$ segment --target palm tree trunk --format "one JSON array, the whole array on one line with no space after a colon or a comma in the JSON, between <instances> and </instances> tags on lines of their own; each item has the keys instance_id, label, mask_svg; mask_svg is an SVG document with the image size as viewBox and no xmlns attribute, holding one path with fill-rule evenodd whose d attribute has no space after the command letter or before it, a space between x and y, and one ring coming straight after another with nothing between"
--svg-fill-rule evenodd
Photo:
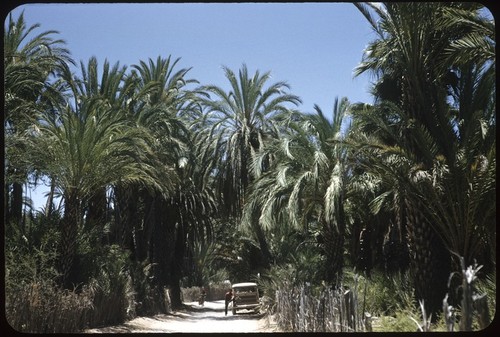
<instances>
[{"instance_id":1,"label":"palm tree trunk","mask_svg":"<svg viewBox=\"0 0 500 337\"><path fill-rule=\"evenodd\" d=\"M65 289L70 289L75 277L73 267L75 257L77 249L77 241L78 225L80 218L79 205L79 201L74 193L71 193L65 197L65 209L64 216L62 220L61 235L60 251L59 270L61 274L61 284Z\"/></svg>"},{"instance_id":2,"label":"palm tree trunk","mask_svg":"<svg viewBox=\"0 0 500 337\"><path fill-rule=\"evenodd\" d=\"M357 253L357 267L368 277L370 277L372 266L372 254L374 253L371 246L371 229L367 226L360 231L359 238L359 249Z\"/></svg>"},{"instance_id":3,"label":"palm tree trunk","mask_svg":"<svg viewBox=\"0 0 500 337\"><path fill-rule=\"evenodd\" d=\"M10 212L11 220L18 224L21 224L22 218L23 196L23 191L22 184L18 182L14 182L13 185L11 203L10 208Z\"/></svg>"},{"instance_id":4,"label":"palm tree trunk","mask_svg":"<svg viewBox=\"0 0 500 337\"><path fill-rule=\"evenodd\" d=\"M341 285L344 263L344 254L345 232L345 211L343 205L343 198L341 195L337 201L337 212L333 220L329 222L325 221L323 227L325 235L326 271L326 279L334 289Z\"/></svg>"},{"instance_id":5,"label":"palm tree trunk","mask_svg":"<svg viewBox=\"0 0 500 337\"><path fill-rule=\"evenodd\" d=\"M105 216L107 207L106 192L106 188L101 186L89 200L89 206L87 218L87 222L95 226L104 227L105 221L106 221Z\"/></svg>"},{"instance_id":6,"label":"palm tree trunk","mask_svg":"<svg viewBox=\"0 0 500 337\"><path fill-rule=\"evenodd\" d=\"M450 254L446 249L442 241L422 214L423 207L420 202L414 203L407 199L406 201L409 242L411 261L410 267L414 278L415 295L417 300L423 300L426 313L429 317L431 313L434 320L442 309L442 302L447 292L447 283L451 270L450 266L451 260Z\"/></svg>"},{"instance_id":7,"label":"palm tree trunk","mask_svg":"<svg viewBox=\"0 0 500 337\"><path fill-rule=\"evenodd\" d=\"M399 198L395 201L394 216L394 224L391 224L389 231L383 243L384 267L386 273L391 274L407 270L409 266L410 261L408 247L408 238L407 231L408 227L406 223L407 220L405 202Z\"/></svg>"},{"instance_id":8,"label":"palm tree trunk","mask_svg":"<svg viewBox=\"0 0 500 337\"><path fill-rule=\"evenodd\" d=\"M272 254L271 253L264 233L257 219L255 219L253 227L253 229L257 237L259 244L260 249L263 259L264 268L269 268L270 265L273 260Z\"/></svg>"},{"instance_id":9,"label":"palm tree trunk","mask_svg":"<svg viewBox=\"0 0 500 337\"><path fill-rule=\"evenodd\" d=\"M326 273L325 277L329 284L334 288L340 285L342 272L344 261L343 255L344 239L344 235L335 229L331 226L325 226L324 231L324 240L326 260Z\"/></svg>"},{"instance_id":10,"label":"palm tree trunk","mask_svg":"<svg viewBox=\"0 0 500 337\"><path fill-rule=\"evenodd\" d=\"M185 242L186 242L184 226L182 224L178 226L175 235L175 244L173 254L173 258L171 262L170 269L170 285L169 283L172 308L176 309L181 307L182 305L180 282L182 275L182 270L184 258L185 250Z\"/></svg>"},{"instance_id":11,"label":"palm tree trunk","mask_svg":"<svg viewBox=\"0 0 500 337\"><path fill-rule=\"evenodd\" d=\"M52 178L51 180L50 189L49 194L47 198L45 209L45 216L47 217L52 213L53 207L53 201L55 189L55 184Z\"/></svg>"},{"instance_id":12,"label":"palm tree trunk","mask_svg":"<svg viewBox=\"0 0 500 337\"><path fill-rule=\"evenodd\" d=\"M137 186L129 186L125 187L118 183L114 190L115 221L117 224L116 228L115 241L119 243L123 247L130 250L132 254L131 258L136 261L142 261L138 255L136 244L136 240L134 228L139 221L139 205L141 201L139 189Z\"/></svg>"},{"instance_id":13,"label":"palm tree trunk","mask_svg":"<svg viewBox=\"0 0 500 337\"><path fill-rule=\"evenodd\" d=\"M154 222L152 225L152 234L150 246L152 247L151 260L155 265L155 277L157 285L162 288L168 285L170 261L171 261L169 252L171 250L169 243L172 241L169 236L168 226L175 228L175 221L172 217L172 215L169 211L169 207L163 198L158 197L153 201L154 205ZM174 223L169 224L169 221Z\"/></svg>"}]
</instances>

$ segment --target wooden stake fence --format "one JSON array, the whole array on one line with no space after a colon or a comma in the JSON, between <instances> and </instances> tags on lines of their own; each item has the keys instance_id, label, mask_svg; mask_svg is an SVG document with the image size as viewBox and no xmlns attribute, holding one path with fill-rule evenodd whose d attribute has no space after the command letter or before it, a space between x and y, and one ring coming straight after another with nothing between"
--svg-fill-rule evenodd
<instances>
[{"instance_id":1,"label":"wooden stake fence","mask_svg":"<svg viewBox=\"0 0 500 337\"><path fill-rule=\"evenodd\" d=\"M341 288L336 290L332 290L328 288L323 289L316 297L312 294L309 285L298 286L291 289L280 289L276 291L276 321L278 326L285 331L302 332L342 332L365 331L364 316L359 313L356 290L345 289Z\"/></svg>"}]
</instances>

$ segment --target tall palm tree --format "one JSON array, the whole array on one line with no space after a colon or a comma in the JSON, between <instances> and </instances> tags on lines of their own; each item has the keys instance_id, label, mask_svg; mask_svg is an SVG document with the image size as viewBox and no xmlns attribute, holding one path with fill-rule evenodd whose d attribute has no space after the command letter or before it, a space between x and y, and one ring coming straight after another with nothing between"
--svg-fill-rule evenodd
<instances>
[{"instance_id":1,"label":"tall palm tree","mask_svg":"<svg viewBox=\"0 0 500 337\"><path fill-rule=\"evenodd\" d=\"M61 99L62 92L65 90L55 76L70 63L73 63L68 50L64 48L64 41L55 36L59 33L53 30L35 33L41 25L37 24L27 27L23 13L15 20L10 13L4 32L4 76L5 100L4 104L5 116L4 122L6 151L6 184L4 188L4 207L8 223L11 219L19 223L22 216L23 185L26 181L29 169L27 164L23 163L24 155L24 139L22 135L33 121L40 110L49 109L53 104Z\"/></svg>"},{"instance_id":2,"label":"tall palm tree","mask_svg":"<svg viewBox=\"0 0 500 337\"><path fill-rule=\"evenodd\" d=\"M111 108L117 111L124 109L127 99L131 96L133 88L133 81L127 77L127 66L120 66L117 61L112 67L106 59L100 72L98 61L95 57L91 57L87 63L80 61L81 78L76 77L69 73L65 73L65 78L72 89L75 101L74 106L76 110L80 109L81 101L90 99L101 102L97 103ZM96 190L85 209L86 215L86 222L91 226L104 226L107 203L108 205L106 196L108 187L103 186L97 192Z\"/></svg>"},{"instance_id":3,"label":"tall palm tree","mask_svg":"<svg viewBox=\"0 0 500 337\"><path fill-rule=\"evenodd\" d=\"M32 37L33 33L41 26L37 24L27 27L22 12L16 22L10 13L4 35L4 63L5 75L4 79L6 116L5 121L7 130L25 129L32 122L37 110L35 103L47 103L48 99L60 98L61 93L53 89L57 89L50 80L69 65L74 63L70 56L70 52L64 47L65 41L54 37L59 32L52 30L42 32Z\"/></svg>"},{"instance_id":4,"label":"tall palm tree","mask_svg":"<svg viewBox=\"0 0 500 337\"><path fill-rule=\"evenodd\" d=\"M449 163L437 151L437 146L432 137L421 127L415 128L409 136L420 139L421 146L435 161L431 168L424 167L405 146L405 142L400 138L401 130L392 130L386 127L385 121L376 118L377 113L355 114L354 120L358 123L372 123L372 127L378 124L385 134L383 138L391 140L389 145L376 137L358 137L358 151L366 160L361 164L368 172L380 178L387 190L371 201L379 207L384 203L389 204L394 213L395 221L400 235L407 232L413 258L412 267L418 296L432 296L431 290L422 286L429 275L439 275L446 281L450 271L450 263L442 264L440 257L451 254L462 257L471 263L477 261L486 267L484 272L490 272L495 262L495 239L496 235L495 218L495 175L496 165L494 143L494 127L479 118L474 120L467 139L456 139L455 150L458 154L456 162ZM432 290L440 289L442 293L433 295L440 296L447 291L446 282L433 284ZM425 297L429 306L438 306L438 299L432 302L432 297ZM410 210L417 206L420 210L418 215ZM434 248L418 250L430 246ZM406 219L400 216L406 214Z\"/></svg>"},{"instance_id":5,"label":"tall palm tree","mask_svg":"<svg viewBox=\"0 0 500 337\"><path fill-rule=\"evenodd\" d=\"M213 239L214 223L218 215L218 209L213 184L210 180L203 179L203 174L206 164L201 158L195 155L201 144L189 143L189 154L185 157L180 158L176 170L180 179L176 191L166 200L164 206L168 216L166 220L167 237L174 235L173 251L167 267L170 273L169 284L172 294L173 306L181 306L180 281L187 269L186 261L192 252L199 244L206 245Z\"/></svg>"},{"instance_id":6,"label":"tall palm tree","mask_svg":"<svg viewBox=\"0 0 500 337\"><path fill-rule=\"evenodd\" d=\"M215 97L200 97L200 102L206 109L207 116L206 121L209 132L207 144L211 144L212 157L216 159L214 172L218 185L218 192L221 204L227 215L239 217L244 204L245 194L251 182L255 178L251 173L250 168L254 154L265 147L265 140L277 137L280 128L279 124L288 118L291 113L289 106L297 105L302 101L296 96L285 92L289 85L282 81L266 86L271 76L269 71L262 74L257 70L252 77L248 71L247 66L243 64L237 76L230 68L223 67L227 79L230 85L230 89L227 93L223 88L213 85L203 86L202 90ZM251 225L255 232L265 259L269 263L271 258L263 232L257 221L253 218Z\"/></svg>"},{"instance_id":7,"label":"tall palm tree","mask_svg":"<svg viewBox=\"0 0 500 337\"><path fill-rule=\"evenodd\" d=\"M169 57L165 59L160 57L132 66L133 70L129 77L134 84L134 93L127 100L128 115L139 125L147 129L155 139L153 151L161 166L170 171L176 178L173 188L165 194L158 191L149 191L138 185L125 188L119 185L115 189L117 197L118 214L123 232L122 241L127 242L132 236L134 244L133 251L137 261L149 263L154 266L154 285L160 288L168 286L171 291L172 306L177 307L181 305L180 281L185 267L184 258L193 242L205 239L211 232L211 215L215 214L214 194L208 183L207 166L197 154L200 144L195 138L197 130L190 127L200 114L196 110L194 91L188 89L187 85L198 82L187 77L190 68L176 69L180 60ZM135 212L134 208L141 208L141 212ZM142 197L137 204L137 195Z\"/></svg>"},{"instance_id":8,"label":"tall palm tree","mask_svg":"<svg viewBox=\"0 0 500 337\"><path fill-rule=\"evenodd\" d=\"M341 280L343 264L346 217L344 206L346 195L346 170L344 166L346 153L339 141L343 138L345 117L349 106L348 99L335 100L331 122L325 115L320 108L315 106L316 114L303 116L300 120L290 125L292 131L286 134L265 149L260 151L254 160L255 170L259 174L259 178L253 185L245 211L245 216L250 218L255 211L260 214L259 221L264 228L269 229L279 226L291 226L302 231L319 233L319 241L326 259L324 277L333 286L337 286ZM266 158L271 158L272 169L262 171L262 163L267 162Z\"/></svg>"},{"instance_id":9,"label":"tall palm tree","mask_svg":"<svg viewBox=\"0 0 500 337\"><path fill-rule=\"evenodd\" d=\"M449 141L453 136L442 132L451 132L448 126L450 122L447 101L446 80L450 74L449 68L437 61L444 58L445 51L449 45L449 41L455 38L456 31L443 30L439 24L444 8L460 5L435 3L431 4L411 3L401 4L385 2L383 6L371 5L380 19L376 23L371 15L362 4L355 4L369 20L379 39L369 45L362 61L356 70L357 74L367 71L372 71L380 76L381 83L387 82L398 88L399 96L394 98L395 103L399 105L413 117L419 121L433 134L442 136L435 138L444 156L450 157L454 155ZM418 153L418 144L409 143L418 156L425 156ZM424 24L415 24L425 18ZM411 138L406 141L412 142Z\"/></svg>"},{"instance_id":10,"label":"tall palm tree","mask_svg":"<svg viewBox=\"0 0 500 337\"><path fill-rule=\"evenodd\" d=\"M388 152L401 151L395 155L401 165L384 165L387 174L415 183L424 171L430 174L442 167L450 168L453 183L461 186L464 181L453 167L461 160L460 142L466 138L459 123L476 123L472 120L456 118L454 109L450 105L450 91L456 90L457 82L464 84L463 65L458 63L454 50L463 44L464 38L481 35L477 27L490 27L477 17L478 6L458 3L407 3L361 4L355 4L371 24L378 38L370 44L357 71L373 71L380 79L375 88L379 95L380 108L371 111L381 117L384 111L390 111L392 117L377 124L386 136L385 145L393 148ZM425 299L427 312L440 311L441 299L446 291L447 272L450 264L446 236L429 211L431 204L424 200L432 194L413 191L407 196L406 207L411 247L413 255L416 295L419 299ZM457 23L464 17L450 20L454 13L466 13L482 24L471 27ZM459 107L466 102L467 95L473 94L470 90L464 90L460 98L452 103ZM482 46L491 44L491 34L478 40ZM448 222L457 225L466 219L455 219ZM492 91L482 91L482 96L491 97ZM441 199L440 206L448 196L439 192ZM455 253L462 254L464 250L453 247ZM403 172L393 172L395 167L404 168ZM481 69L485 58L475 67ZM416 177L412 172L420 172ZM457 29L449 29L452 25Z\"/></svg>"}]
</instances>

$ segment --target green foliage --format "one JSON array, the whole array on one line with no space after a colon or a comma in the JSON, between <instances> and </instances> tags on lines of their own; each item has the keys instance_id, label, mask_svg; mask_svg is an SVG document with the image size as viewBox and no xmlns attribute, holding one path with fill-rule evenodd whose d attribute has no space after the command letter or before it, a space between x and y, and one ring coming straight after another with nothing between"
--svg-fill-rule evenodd
<instances>
[{"instance_id":1,"label":"green foliage","mask_svg":"<svg viewBox=\"0 0 500 337\"><path fill-rule=\"evenodd\" d=\"M128 256L119 246L99 246L86 235L81 236L80 253L81 283L72 290L62 290L56 285L59 274L56 267L57 259L57 243L59 239L59 233L54 225L58 223L57 214L46 218L41 212L29 224L29 231L24 231L12 224L7 227L5 251L6 255L6 288L6 318L16 330L34 333L77 332L86 327L118 323L130 316L134 298L127 272ZM61 320L62 315L65 319Z\"/></svg>"},{"instance_id":2,"label":"green foliage","mask_svg":"<svg viewBox=\"0 0 500 337\"><path fill-rule=\"evenodd\" d=\"M398 310L393 316L386 316L380 317L380 320L377 324L376 331L391 332L446 332L446 327L441 314L434 322L430 321L432 317L425 313L422 305L418 306L414 305L414 306ZM427 317L424 320L424 312Z\"/></svg>"},{"instance_id":3,"label":"green foliage","mask_svg":"<svg viewBox=\"0 0 500 337\"><path fill-rule=\"evenodd\" d=\"M237 75L230 68L222 67L230 86L229 92L220 87L209 85L202 87L208 97L200 97L200 102L206 109L206 116L203 120L203 127L209 132L206 136L207 152L214 157L214 172L222 209L232 215L240 216L244 203L245 195L251 182L255 177L252 171L251 165L256 152L266 147L267 140L278 137L282 122L290 116L292 109L288 106L297 106L301 101L299 97L286 92L289 87L287 83L282 81L270 84L267 82L272 78L270 72L261 73L257 70L253 76L249 74L247 66L243 64ZM259 233L259 242L264 254L268 256L259 223L251 222L252 229Z\"/></svg>"},{"instance_id":4,"label":"green foliage","mask_svg":"<svg viewBox=\"0 0 500 337\"><path fill-rule=\"evenodd\" d=\"M88 323L89 326L96 326L108 324L114 324L122 322L127 318L133 317L135 312L135 295L132 287L128 269L128 252L116 245L112 245L96 250L91 254L96 254L93 259L95 264L93 269L86 265L87 269L94 271L93 277L85 283L84 289L92 290L94 295L92 301L94 310L89 314Z\"/></svg>"},{"instance_id":5,"label":"green foliage","mask_svg":"<svg viewBox=\"0 0 500 337\"><path fill-rule=\"evenodd\" d=\"M429 320L424 323L422 308L414 299L414 290L411 276L409 271L387 275L381 272L374 272L369 279L353 273L346 273L344 280L346 282L345 286L353 289L357 285L357 298L359 302L358 309L370 314L372 322L372 328L374 332L414 332L419 331L419 327L427 326L430 331L446 331L444 320L441 314L432 324Z\"/></svg>"},{"instance_id":6,"label":"green foliage","mask_svg":"<svg viewBox=\"0 0 500 337\"><path fill-rule=\"evenodd\" d=\"M324 263L324 258L312 249L302 249L304 250L290 251L290 256L288 262L278 265L274 265L264 273L256 280L263 296L265 296L265 306L269 314L275 313L276 308L276 292L279 290L288 289L306 284L311 285L313 292L321 283L322 271Z\"/></svg>"},{"instance_id":7,"label":"green foliage","mask_svg":"<svg viewBox=\"0 0 500 337\"><path fill-rule=\"evenodd\" d=\"M155 315L155 314L168 312L170 304L170 297L168 290L152 282L154 278L154 269L157 265L146 262L142 262L128 263L132 285L127 287L127 294L133 296L133 303L129 302L128 311L134 313L139 316Z\"/></svg>"},{"instance_id":8,"label":"green foliage","mask_svg":"<svg viewBox=\"0 0 500 337\"><path fill-rule=\"evenodd\" d=\"M54 214L50 217L45 217L42 213L38 213L36 217L32 219L23 227L13 222L5 224L5 251L6 289L14 289L28 283L43 281L52 282L59 276L55 266L57 258L57 243L59 239L59 232L56 225L59 219L58 215Z\"/></svg>"},{"instance_id":9,"label":"green foliage","mask_svg":"<svg viewBox=\"0 0 500 337\"><path fill-rule=\"evenodd\" d=\"M266 273L262 275L259 281L259 289L261 290L261 294L266 297L267 312L272 315L276 309L276 291L280 289L290 289L293 285L293 278L294 270L289 266L272 266Z\"/></svg>"},{"instance_id":10,"label":"green foliage","mask_svg":"<svg viewBox=\"0 0 500 337\"><path fill-rule=\"evenodd\" d=\"M405 311L412 312L416 307L413 297L413 290L412 281L409 272L399 273L390 276L380 272L374 272L369 279L355 274L347 273L344 279L346 286L351 286L358 277L358 289L360 305L365 311L375 316L392 316L401 311Z\"/></svg>"},{"instance_id":11,"label":"green foliage","mask_svg":"<svg viewBox=\"0 0 500 337\"><path fill-rule=\"evenodd\" d=\"M190 250L189 257L191 268L187 269L187 274L185 278L185 283L186 285L190 284L200 286L205 286L211 283L217 283L228 279L228 271L223 267L217 268L216 261L218 253L217 250L219 246L216 242L210 241L204 241L198 240L190 245Z\"/></svg>"}]
</instances>

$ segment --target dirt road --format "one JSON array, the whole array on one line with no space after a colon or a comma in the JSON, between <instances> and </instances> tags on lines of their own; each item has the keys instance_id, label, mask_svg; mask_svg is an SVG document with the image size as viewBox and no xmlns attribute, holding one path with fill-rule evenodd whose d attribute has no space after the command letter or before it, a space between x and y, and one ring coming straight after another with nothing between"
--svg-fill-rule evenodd
<instances>
[{"instance_id":1,"label":"dirt road","mask_svg":"<svg viewBox=\"0 0 500 337\"><path fill-rule=\"evenodd\" d=\"M243 312L233 316L230 309L226 317L224 311L224 301L215 301L213 302L208 302L202 307L195 302L186 303L186 309L175 312L171 314L164 314L151 317L138 317L121 325L94 329L89 329L84 332L89 333L142 333L175 332L187 333L194 332L205 332L209 333L220 332L271 332L276 331L274 325L263 315Z\"/></svg>"}]
</instances>

